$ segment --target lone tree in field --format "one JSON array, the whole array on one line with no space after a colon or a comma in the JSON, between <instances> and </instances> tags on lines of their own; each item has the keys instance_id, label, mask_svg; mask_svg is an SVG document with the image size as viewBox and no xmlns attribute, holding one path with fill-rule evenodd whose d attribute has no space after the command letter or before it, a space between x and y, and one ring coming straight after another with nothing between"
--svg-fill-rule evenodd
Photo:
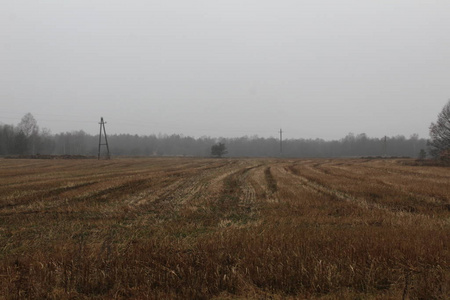
<instances>
[{"instance_id":1,"label":"lone tree in field","mask_svg":"<svg viewBox=\"0 0 450 300\"><path fill-rule=\"evenodd\" d=\"M216 156L220 158L224 155L228 153L228 152L224 143L220 143L213 145L211 148L211 154L212 156Z\"/></svg>"},{"instance_id":2,"label":"lone tree in field","mask_svg":"<svg viewBox=\"0 0 450 300\"><path fill-rule=\"evenodd\" d=\"M430 139L427 144L430 146L430 153L434 158L450 159L450 99L439 114L436 123L431 123L430 128Z\"/></svg>"},{"instance_id":3,"label":"lone tree in field","mask_svg":"<svg viewBox=\"0 0 450 300\"><path fill-rule=\"evenodd\" d=\"M419 160L423 160L426 159L426 151L423 149L422 148L419 152L418 157Z\"/></svg>"}]
</instances>

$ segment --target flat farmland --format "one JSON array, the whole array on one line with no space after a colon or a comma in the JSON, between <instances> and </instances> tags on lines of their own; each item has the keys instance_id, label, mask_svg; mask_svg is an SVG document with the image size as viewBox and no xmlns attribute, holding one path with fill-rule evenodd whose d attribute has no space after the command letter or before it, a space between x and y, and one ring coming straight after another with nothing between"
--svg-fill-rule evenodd
<instances>
[{"instance_id":1,"label":"flat farmland","mask_svg":"<svg viewBox=\"0 0 450 300\"><path fill-rule=\"evenodd\" d=\"M450 169L443 167L415 166L413 160L323 159L262 159L124 158L109 160L38 160L0 159L0 299L235 299L450 299Z\"/></svg>"}]
</instances>

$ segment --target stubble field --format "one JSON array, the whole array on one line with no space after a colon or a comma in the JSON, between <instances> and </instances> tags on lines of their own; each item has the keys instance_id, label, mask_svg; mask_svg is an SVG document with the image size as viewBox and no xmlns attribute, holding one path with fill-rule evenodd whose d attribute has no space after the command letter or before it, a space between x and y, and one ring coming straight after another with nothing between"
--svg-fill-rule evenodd
<instances>
[{"instance_id":1,"label":"stubble field","mask_svg":"<svg viewBox=\"0 0 450 300\"><path fill-rule=\"evenodd\" d=\"M0 160L0 299L46 299L129 299L233 299L446 299L450 298L450 168L413 166L412 161L394 160L337 159L333 160L153 158L146 159L128 159L103 160Z\"/></svg>"}]
</instances>

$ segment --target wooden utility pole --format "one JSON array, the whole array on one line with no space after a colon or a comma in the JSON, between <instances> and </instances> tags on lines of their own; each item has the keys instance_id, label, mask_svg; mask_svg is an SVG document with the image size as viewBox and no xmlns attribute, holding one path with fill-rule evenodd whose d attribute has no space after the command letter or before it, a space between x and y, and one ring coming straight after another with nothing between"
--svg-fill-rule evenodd
<instances>
[{"instance_id":1,"label":"wooden utility pole","mask_svg":"<svg viewBox=\"0 0 450 300\"><path fill-rule=\"evenodd\" d=\"M105 125L106 122L104 122L103 117L101 117L100 126L99 142L98 151L98 160L100 160L101 154L101 146L105 145L107 150L107 154L106 159L110 159L110 155L109 146L108 144L106 132ZM105 143L102 144L102 129L104 134L105 139Z\"/></svg>"},{"instance_id":2,"label":"wooden utility pole","mask_svg":"<svg viewBox=\"0 0 450 300\"><path fill-rule=\"evenodd\" d=\"M387 136L385 136L384 139L383 148L384 152L384 156L386 159L387 155Z\"/></svg>"},{"instance_id":3,"label":"wooden utility pole","mask_svg":"<svg viewBox=\"0 0 450 300\"><path fill-rule=\"evenodd\" d=\"M281 127L279 132L280 134L280 154L282 154L282 149L283 151L282 146L282 130Z\"/></svg>"}]
</instances>

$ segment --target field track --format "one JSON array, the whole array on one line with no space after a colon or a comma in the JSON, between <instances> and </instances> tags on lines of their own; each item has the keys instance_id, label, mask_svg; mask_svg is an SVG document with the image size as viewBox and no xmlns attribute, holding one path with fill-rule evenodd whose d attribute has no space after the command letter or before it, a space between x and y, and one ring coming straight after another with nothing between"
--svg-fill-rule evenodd
<instances>
[{"instance_id":1,"label":"field track","mask_svg":"<svg viewBox=\"0 0 450 300\"><path fill-rule=\"evenodd\" d=\"M269 159L125 158L105 161L85 160L0 160L0 282L0 299L43 298L119 298L194 298L199 299L264 298L383 299L450 299L450 168L411 166L406 160L332 159Z\"/></svg>"}]
</instances>

